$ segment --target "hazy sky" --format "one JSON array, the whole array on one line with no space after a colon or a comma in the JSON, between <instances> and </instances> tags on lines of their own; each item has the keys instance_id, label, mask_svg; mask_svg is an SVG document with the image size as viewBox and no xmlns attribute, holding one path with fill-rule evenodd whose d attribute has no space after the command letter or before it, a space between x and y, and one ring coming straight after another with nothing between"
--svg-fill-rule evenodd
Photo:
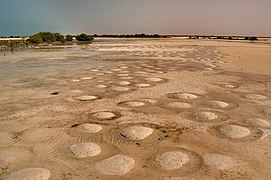
<instances>
[{"instance_id":1,"label":"hazy sky","mask_svg":"<svg viewBox=\"0 0 271 180\"><path fill-rule=\"evenodd\" d=\"M271 36L271 0L0 0L0 36L21 35L29 35L41 31L46 31L76 34L83 32L91 34L119 34L142 33L177 34L197 34L220 35L254 35Z\"/></svg>"}]
</instances>

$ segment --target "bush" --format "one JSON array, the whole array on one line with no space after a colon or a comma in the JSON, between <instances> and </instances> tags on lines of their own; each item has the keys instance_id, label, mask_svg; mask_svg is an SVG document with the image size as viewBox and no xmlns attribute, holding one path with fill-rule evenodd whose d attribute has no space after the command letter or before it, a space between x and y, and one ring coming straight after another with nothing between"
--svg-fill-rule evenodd
<instances>
[{"instance_id":1,"label":"bush","mask_svg":"<svg viewBox=\"0 0 271 180\"><path fill-rule=\"evenodd\" d=\"M59 41L63 43L66 41L65 37L59 33L54 33L54 34L56 41Z\"/></svg>"},{"instance_id":2,"label":"bush","mask_svg":"<svg viewBox=\"0 0 271 180\"><path fill-rule=\"evenodd\" d=\"M66 41L73 41L73 36L71 35L67 35L66 37Z\"/></svg>"},{"instance_id":3,"label":"bush","mask_svg":"<svg viewBox=\"0 0 271 180\"><path fill-rule=\"evenodd\" d=\"M245 41L246 40L254 41L259 39L258 38L253 36L254 37L245 37Z\"/></svg>"},{"instance_id":4,"label":"bush","mask_svg":"<svg viewBox=\"0 0 271 180\"><path fill-rule=\"evenodd\" d=\"M32 43L37 44L43 43L43 40L41 36L36 34L37 35L30 36L28 41Z\"/></svg>"},{"instance_id":5,"label":"bush","mask_svg":"<svg viewBox=\"0 0 271 180\"><path fill-rule=\"evenodd\" d=\"M92 36L84 34L84 33L81 34L76 36L76 40L81 41L91 41L93 39Z\"/></svg>"}]
</instances>

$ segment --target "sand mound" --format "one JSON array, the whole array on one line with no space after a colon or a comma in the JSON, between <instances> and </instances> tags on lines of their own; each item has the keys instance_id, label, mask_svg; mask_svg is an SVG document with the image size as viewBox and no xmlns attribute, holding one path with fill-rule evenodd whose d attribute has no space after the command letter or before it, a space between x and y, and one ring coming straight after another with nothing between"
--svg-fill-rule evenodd
<instances>
[{"instance_id":1,"label":"sand mound","mask_svg":"<svg viewBox=\"0 0 271 180\"><path fill-rule=\"evenodd\" d=\"M226 156L218 154L209 154L205 156L204 155L204 160L207 165L213 168L220 170L225 170L232 169L235 165L236 164L234 160L233 159L233 158Z\"/></svg>"},{"instance_id":2,"label":"sand mound","mask_svg":"<svg viewBox=\"0 0 271 180\"><path fill-rule=\"evenodd\" d=\"M132 84L128 81L121 81L117 83L122 86L126 86Z\"/></svg>"},{"instance_id":3,"label":"sand mound","mask_svg":"<svg viewBox=\"0 0 271 180\"><path fill-rule=\"evenodd\" d=\"M117 115L111 112L95 112L97 113L93 113L92 116L98 119L105 120L112 119L116 117L117 117Z\"/></svg>"},{"instance_id":4,"label":"sand mound","mask_svg":"<svg viewBox=\"0 0 271 180\"><path fill-rule=\"evenodd\" d=\"M187 99L185 100L193 99L197 99L198 97L199 96L189 93L172 93L174 94L169 94L170 97L172 97L180 99Z\"/></svg>"},{"instance_id":5,"label":"sand mound","mask_svg":"<svg viewBox=\"0 0 271 180\"><path fill-rule=\"evenodd\" d=\"M114 91L123 92L128 91L131 89L127 87L122 87L116 86L118 87L113 87L112 90Z\"/></svg>"},{"instance_id":6,"label":"sand mound","mask_svg":"<svg viewBox=\"0 0 271 180\"><path fill-rule=\"evenodd\" d=\"M169 103L166 105L172 108L181 108L179 109L186 108L192 108L192 106L190 104L182 102L173 102Z\"/></svg>"},{"instance_id":7,"label":"sand mound","mask_svg":"<svg viewBox=\"0 0 271 180\"><path fill-rule=\"evenodd\" d=\"M221 101L208 101L207 104L212 107L225 108L229 106L229 104L225 102Z\"/></svg>"},{"instance_id":8,"label":"sand mound","mask_svg":"<svg viewBox=\"0 0 271 180\"><path fill-rule=\"evenodd\" d=\"M116 68L114 69L111 70L113 71L117 71L115 72L119 71L122 71L122 69Z\"/></svg>"},{"instance_id":9,"label":"sand mound","mask_svg":"<svg viewBox=\"0 0 271 180\"><path fill-rule=\"evenodd\" d=\"M261 112L266 115L271 116L271 108L267 108L269 109L265 109Z\"/></svg>"},{"instance_id":10,"label":"sand mound","mask_svg":"<svg viewBox=\"0 0 271 180\"><path fill-rule=\"evenodd\" d=\"M154 99L144 98L146 99L141 99L142 101L147 102L153 104L159 103L158 102L158 100Z\"/></svg>"},{"instance_id":11,"label":"sand mound","mask_svg":"<svg viewBox=\"0 0 271 180\"><path fill-rule=\"evenodd\" d=\"M153 133L153 129L151 128L139 126L132 126L128 127L120 131L120 134L124 137L131 140L142 140L144 139Z\"/></svg>"},{"instance_id":12,"label":"sand mound","mask_svg":"<svg viewBox=\"0 0 271 180\"><path fill-rule=\"evenodd\" d=\"M249 118L251 119L247 119L245 122L246 124L250 126L261 127L266 127L270 126L270 122L266 120L257 118Z\"/></svg>"},{"instance_id":13,"label":"sand mound","mask_svg":"<svg viewBox=\"0 0 271 180\"><path fill-rule=\"evenodd\" d=\"M80 90L73 90L70 92L75 93L82 93L82 91Z\"/></svg>"},{"instance_id":14,"label":"sand mound","mask_svg":"<svg viewBox=\"0 0 271 180\"><path fill-rule=\"evenodd\" d=\"M82 80L75 79L73 80L70 81L72 82L80 82Z\"/></svg>"},{"instance_id":15,"label":"sand mound","mask_svg":"<svg viewBox=\"0 0 271 180\"><path fill-rule=\"evenodd\" d=\"M22 169L15 172L10 175L5 179L7 180L48 180L51 176L51 174L49 170L42 168L25 168L27 169Z\"/></svg>"},{"instance_id":16,"label":"sand mound","mask_svg":"<svg viewBox=\"0 0 271 180\"><path fill-rule=\"evenodd\" d=\"M120 77L121 79L128 80L128 79L132 79L134 78L129 76L127 77Z\"/></svg>"},{"instance_id":17,"label":"sand mound","mask_svg":"<svg viewBox=\"0 0 271 180\"><path fill-rule=\"evenodd\" d=\"M100 85L95 86L98 88L106 88L108 86L104 85L100 84Z\"/></svg>"},{"instance_id":18,"label":"sand mound","mask_svg":"<svg viewBox=\"0 0 271 180\"><path fill-rule=\"evenodd\" d=\"M94 78L92 77L83 77L80 79L85 80L92 80Z\"/></svg>"},{"instance_id":19,"label":"sand mound","mask_svg":"<svg viewBox=\"0 0 271 180\"><path fill-rule=\"evenodd\" d=\"M223 126L219 128L219 132L226 136L230 138L242 138L250 135L251 134L249 129L247 129L247 128L235 125L225 125L227 126Z\"/></svg>"},{"instance_id":20,"label":"sand mound","mask_svg":"<svg viewBox=\"0 0 271 180\"><path fill-rule=\"evenodd\" d=\"M85 95L86 96L81 96L77 97L78 100L83 101L88 101L98 99L98 97L97 96Z\"/></svg>"},{"instance_id":21,"label":"sand mound","mask_svg":"<svg viewBox=\"0 0 271 180\"><path fill-rule=\"evenodd\" d=\"M146 81L155 82L159 82L163 80L164 79L158 78L146 78Z\"/></svg>"},{"instance_id":22,"label":"sand mound","mask_svg":"<svg viewBox=\"0 0 271 180\"><path fill-rule=\"evenodd\" d=\"M78 126L78 128L82 131L88 133L97 133L102 130L102 127L100 125L94 124L85 123Z\"/></svg>"},{"instance_id":23,"label":"sand mound","mask_svg":"<svg viewBox=\"0 0 271 180\"><path fill-rule=\"evenodd\" d=\"M101 153L101 148L98 144L92 143L78 143L80 144L75 144L70 146L69 149L69 150L72 154L78 158L83 158L95 156Z\"/></svg>"},{"instance_id":24,"label":"sand mound","mask_svg":"<svg viewBox=\"0 0 271 180\"><path fill-rule=\"evenodd\" d=\"M108 175L120 175L118 176L124 175L132 170L134 167L135 162L133 158L127 156L121 155L116 155L109 158L103 160L97 163L96 166L97 169L100 173Z\"/></svg>"},{"instance_id":25,"label":"sand mound","mask_svg":"<svg viewBox=\"0 0 271 180\"><path fill-rule=\"evenodd\" d=\"M144 102L134 101L128 101L130 102L126 102L123 104L131 107L140 107L145 105L145 103Z\"/></svg>"},{"instance_id":26,"label":"sand mound","mask_svg":"<svg viewBox=\"0 0 271 180\"><path fill-rule=\"evenodd\" d=\"M243 96L247 99L256 100L262 100L267 99L267 97L259 94L247 94Z\"/></svg>"},{"instance_id":27,"label":"sand mound","mask_svg":"<svg viewBox=\"0 0 271 180\"><path fill-rule=\"evenodd\" d=\"M150 87L152 85L148 84L140 83L141 84L136 84L137 87L141 88Z\"/></svg>"},{"instance_id":28,"label":"sand mound","mask_svg":"<svg viewBox=\"0 0 271 180\"><path fill-rule=\"evenodd\" d=\"M169 151L171 152L166 152L159 155L154 158L154 163L158 165L162 168L166 170L173 170L181 168L183 165L189 162L189 158L188 155L178 151Z\"/></svg>"},{"instance_id":29,"label":"sand mound","mask_svg":"<svg viewBox=\"0 0 271 180\"><path fill-rule=\"evenodd\" d=\"M195 118L198 119L199 119L214 120L218 118L219 116L216 114L215 113L206 111L207 112L198 112L194 114Z\"/></svg>"},{"instance_id":30,"label":"sand mound","mask_svg":"<svg viewBox=\"0 0 271 180\"><path fill-rule=\"evenodd\" d=\"M104 76L106 74L102 73L98 73L94 75L100 76Z\"/></svg>"},{"instance_id":31,"label":"sand mound","mask_svg":"<svg viewBox=\"0 0 271 180\"><path fill-rule=\"evenodd\" d=\"M122 66L118 68L124 69L128 69L130 67L125 66Z\"/></svg>"},{"instance_id":32,"label":"sand mound","mask_svg":"<svg viewBox=\"0 0 271 180\"><path fill-rule=\"evenodd\" d=\"M221 86L225 88L234 89L232 88L237 88L238 86L239 85L229 84L222 84Z\"/></svg>"},{"instance_id":33,"label":"sand mound","mask_svg":"<svg viewBox=\"0 0 271 180\"><path fill-rule=\"evenodd\" d=\"M130 75L128 74L117 74L117 76L122 77L128 77Z\"/></svg>"}]
</instances>

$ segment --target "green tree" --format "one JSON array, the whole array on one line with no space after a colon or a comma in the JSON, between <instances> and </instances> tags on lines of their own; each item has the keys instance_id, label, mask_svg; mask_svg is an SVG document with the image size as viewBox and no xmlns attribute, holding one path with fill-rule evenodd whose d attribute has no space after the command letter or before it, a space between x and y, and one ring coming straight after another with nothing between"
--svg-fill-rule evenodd
<instances>
[{"instance_id":1,"label":"green tree","mask_svg":"<svg viewBox=\"0 0 271 180\"><path fill-rule=\"evenodd\" d=\"M73 41L73 36L71 35L67 35L66 37L66 41Z\"/></svg>"},{"instance_id":2,"label":"green tree","mask_svg":"<svg viewBox=\"0 0 271 180\"><path fill-rule=\"evenodd\" d=\"M56 40L55 33L47 32L41 32L37 34L40 35L42 37L43 41L44 42L49 43L57 41Z\"/></svg>"},{"instance_id":3,"label":"green tree","mask_svg":"<svg viewBox=\"0 0 271 180\"><path fill-rule=\"evenodd\" d=\"M38 44L43 43L43 40L41 36L36 34L37 35L30 36L28 41L32 43Z\"/></svg>"},{"instance_id":4,"label":"green tree","mask_svg":"<svg viewBox=\"0 0 271 180\"><path fill-rule=\"evenodd\" d=\"M81 41L91 41L93 39L92 36L84 34L84 33L81 34L76 36L76 40Z\"/></svg>"},{"instance_id":5,"label":"green tree","mask_svg":"<svg viewBox=\"0 0 271 180\"><path fill-rule=\"evenodd\" d=\"M59 41L63 43L66 41L65 37L59 33L54 33L54 34L56 41Z\"/></svg>"}]
</instances>

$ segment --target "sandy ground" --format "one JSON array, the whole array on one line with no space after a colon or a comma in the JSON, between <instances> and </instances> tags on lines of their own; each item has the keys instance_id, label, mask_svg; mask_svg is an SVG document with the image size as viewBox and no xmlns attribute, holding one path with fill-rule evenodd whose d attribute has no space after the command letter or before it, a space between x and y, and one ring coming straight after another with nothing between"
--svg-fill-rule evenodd
<instances>
[{"instance_id":1,"label":"sandy ground","mask_svg":"<svg viewBox=\"0 0 271 180\"><path fill-rule=\"evenodd\" d=\"M206 40L153 39L104 39L99 39L90 45L70 46L58 48L36 49L4 55L0 55L0 179L151 179L271 179L270 127L271 117L271 44L265 43L231 42Z\"/></svg>"}]
</instances>

